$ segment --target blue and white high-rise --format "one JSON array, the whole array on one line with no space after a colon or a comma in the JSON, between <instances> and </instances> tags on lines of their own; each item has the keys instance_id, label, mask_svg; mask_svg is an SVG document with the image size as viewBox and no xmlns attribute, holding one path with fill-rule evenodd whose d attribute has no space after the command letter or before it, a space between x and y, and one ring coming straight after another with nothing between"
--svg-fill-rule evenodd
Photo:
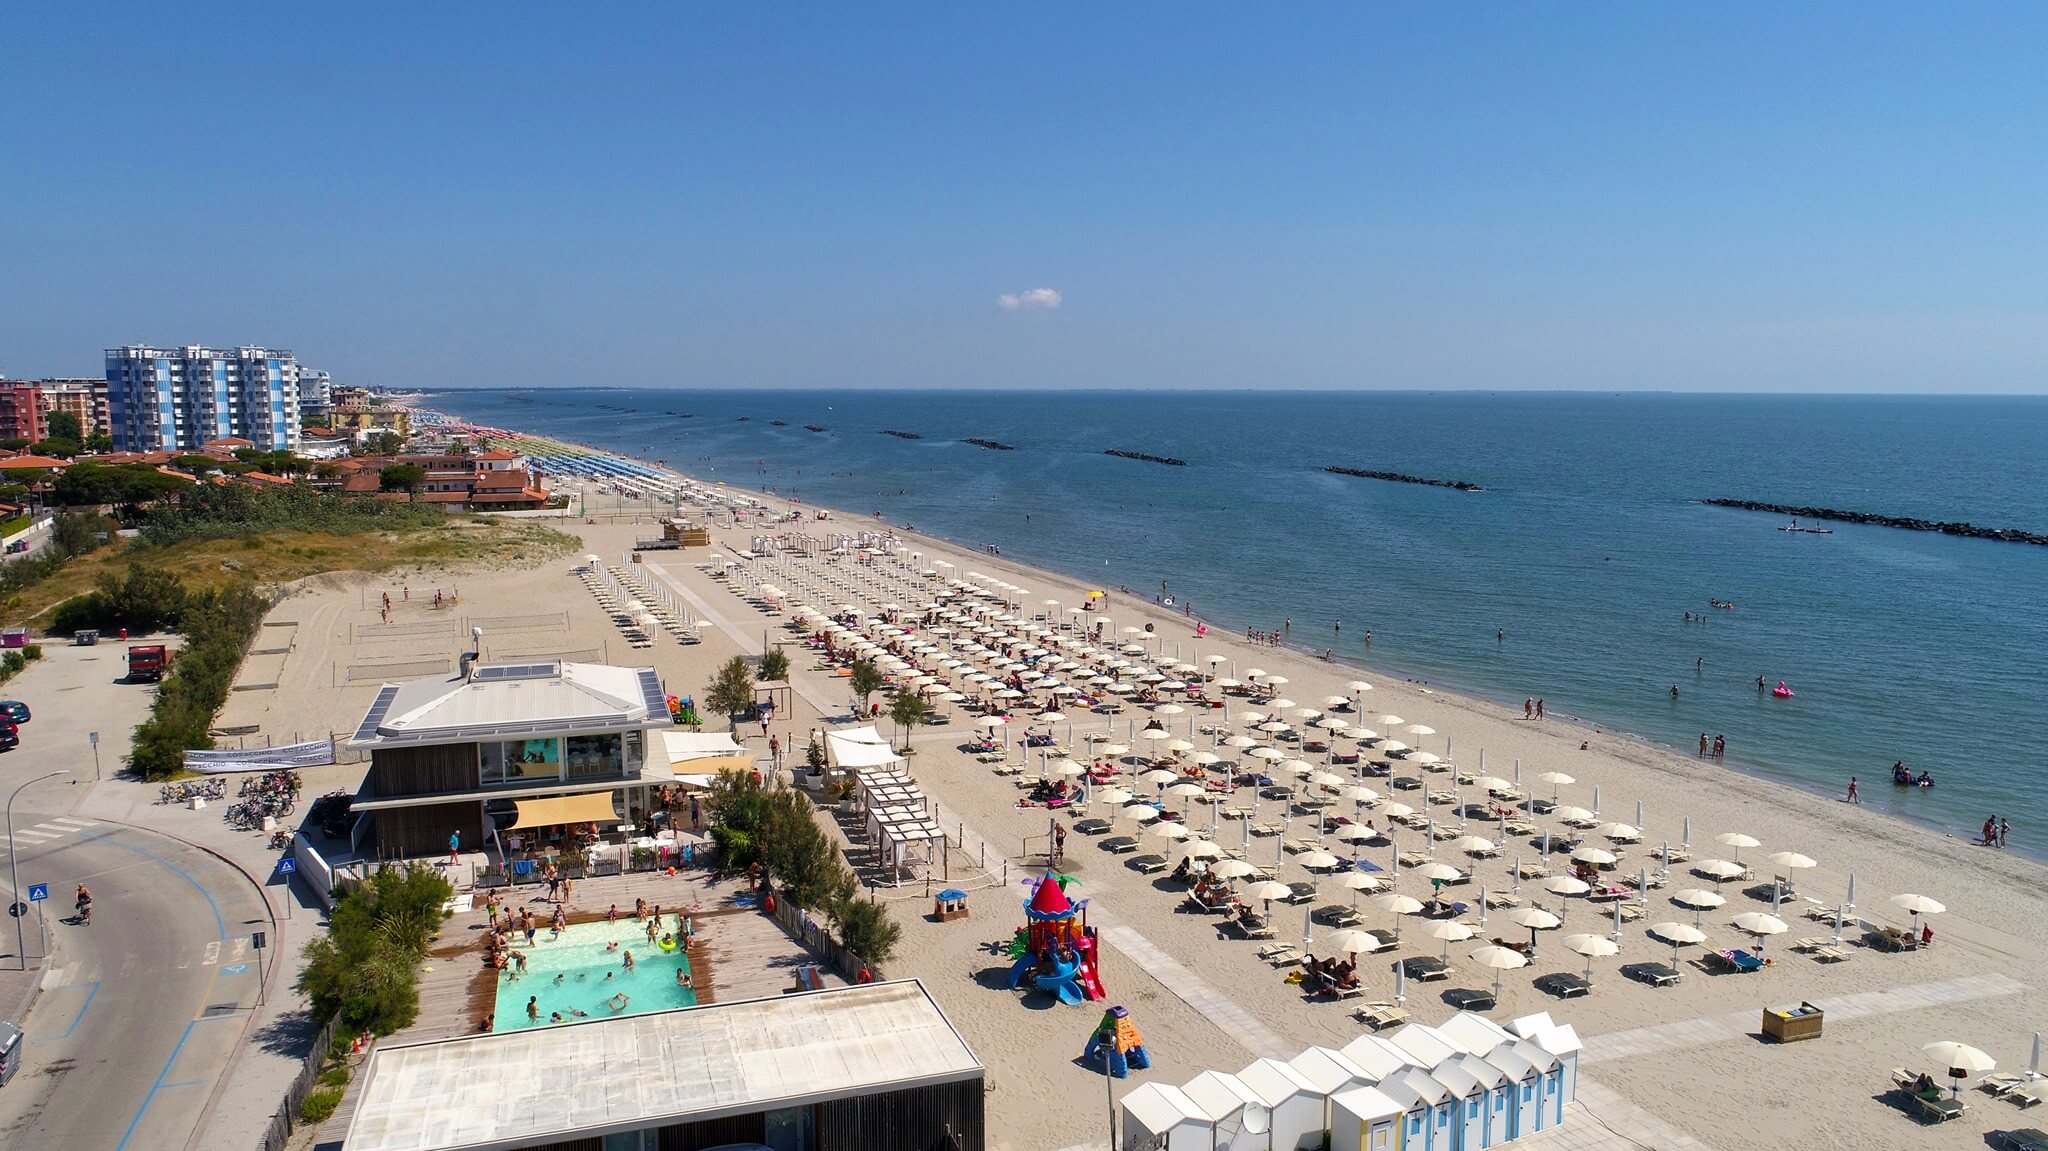
<instances>
[{"instance_id":1,"label":"blue and white high-rise","mask_svg":"<svg viewBox=\"0 0 2048 1151\"><path fill-rule=\"evenodd\" d=\"M295 450L300 442L299 365L291 351L249 346L218 350L196 345L172 348L131 345L107 349L105 357L111 435L117 449L129 451L195 450L218 438L241 437L263 450Z\"/></svg>"}]
</instances>

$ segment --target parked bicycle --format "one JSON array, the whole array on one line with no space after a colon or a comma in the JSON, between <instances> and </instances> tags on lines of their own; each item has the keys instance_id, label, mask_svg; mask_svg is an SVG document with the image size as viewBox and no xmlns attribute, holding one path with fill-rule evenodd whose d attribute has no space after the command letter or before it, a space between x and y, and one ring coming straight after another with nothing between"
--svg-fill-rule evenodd
<instances>
[{"instance_id":1,"label":"parked bicycle","mask_svg":"<svg viewBox=\"0 0 2048 1151\"><path fill-rule=\"evenodd\" d=\"M167 784L161 788L159 803L168 805L187 801L193 798L217 800L225 797L225 783L217 778L201 781L189 781L178 784Z\"/></svg>"}]
</instances>

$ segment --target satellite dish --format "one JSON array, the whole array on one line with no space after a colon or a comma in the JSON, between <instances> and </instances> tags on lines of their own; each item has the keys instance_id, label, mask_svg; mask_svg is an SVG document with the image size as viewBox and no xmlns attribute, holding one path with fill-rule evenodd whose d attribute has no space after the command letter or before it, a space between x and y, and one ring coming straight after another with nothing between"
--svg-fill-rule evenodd
<instances>
[{"instance_id":1,"label":"satellite dish","mask_svg":"<svg viewBox=\"0 0 2048 1151\"><path fill-rule=\"evenodd\" d=\"M1247 1133L1257 1135L1266 1133L1271 1129L1272 1115L1270 1108L1257 1104L1248 1104L1241 1113L1242 1128Z\"/></svg>"}]
</instances>

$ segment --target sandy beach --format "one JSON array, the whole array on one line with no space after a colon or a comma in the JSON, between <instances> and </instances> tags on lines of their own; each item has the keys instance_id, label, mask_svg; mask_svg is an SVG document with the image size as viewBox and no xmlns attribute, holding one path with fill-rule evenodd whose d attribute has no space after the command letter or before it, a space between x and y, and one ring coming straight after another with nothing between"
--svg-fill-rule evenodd
<instances>
[{"instance_id":1,"label":"sandy beach","mask_svg":"<svg viewBox=\"0 0 2048 1151\"><path fill-rule=\"evenodd\" d=\"M1668 895L1713 884L1679 864L1619 937L1620 955L1594 960L1592 994L1560 1003L1531 985L1538 976L1587 968L1561 937L1610 930L1611 910L1521 883L1520 898L1565 914L1528 968L1506 973L1496 1020L1546 1010L1587 1039L1584 1128L1636 1132L1634 1145L1733 1147L1980 1146L1987 1131L2030 1125L2016 1105L1967 1089L1968 1114L1925 1132L1888 1096L1890 1067L1926 1068L1920 1045L1949 1038L1985 1049L2006 1069L2024 1069L2042 993L2031 985L2048 920L2041 865L1644 744L1401 680L1397 672L1335 664L1217 632L1197 639L1191 619L1114 591L1105 612L1119 627L1147 625L1191 662L1214 654L1288 678L1287 696L1312 708L1356 678L1371 682L1355 724L1392 713L1440 733L1418 738L1384 732L1441 755L1450 736L1459 771L1509 775L1517 762L1531 794L1549 796L1537 773L1568 772L1561 803L1599 809L1602 820L1633 822L1642 803L1643 836L1619 869L1629 876L1690 820L1692 861L1734 855L1713 837L1738 830L1762 842L1740 854L1768 882L1770 852L1796 849L1819 864L1795 877L1801 897L1783 907L1789 931L1768 941L1772 965L1757 974L1711 974L1688 962L1679 985L1658 990L1620 975L1621 964L1670 960L1672 948L1644 935L1651 922L1695 919ZM352 729L382 678L405 678L462 650L469 626L485 626L488 657L551 654L657 667L670 691L699 693L718 662L794 636L703 569L714 556L781 529L714 529L712 549L644 553L644 570L693 606L703 643L630 651L561 556L523 568L308 580L272 612L265 645L290 631L289 653L242 678L278 686L234 693L220 723L256 739ZM888 975L921 978L991 1069L991 1137L1019 1151L1106 1143L1102 1080L1077 1062L1101 1006L1071 1007L1005 990L1002 944L1021 920L1027 837L1046 835L1049 812L1016 806L1023 791L965 753L966 716L917 734L911 768L957 843L953 879L974 889L969 919L935 924L923 884L880 889L906 934ZM1340 1046L1366 1030L1346 1004L1309 1000L1213 917L1185 912L1184 891L1073 834L1066 863L1106 944L1101 974L1111 1003L1128 1005L1156 1062L1113 1087L1117 1095L1150 1078L1178 1084L1203 1069L1235 1070L1258 1055L1290 1056L1309 1044ZM906 532L904 547L1029 589L1024 603L1081 604L1088 585ZM1855 922L1906 925L1890 896L1918 892L1945 903L1932 949L1891 955L1861 946ZM791 645L796 714L778 716L774 728L790 744L847 707L847 690ZM1490 987L1493 974L1461 960L1474 944L1453 944L1448 982L1406 985L1406 1006L1420 1022L1450 1016L1442 990ZM1829 1010L1824 1037L1781 1047L1758 1037L1760 1010L1807 1000ZM1794 939L1834 935L1800 911L1843 902L1851 873L1857 888L1841 962L1825 964L1793 950ZM1499 858L1475 861L1440 843L1435 857L1468 869L1494 893L1513 887L1510 868L1539 854L1530 839L1508 839ZM650 523L563 521L590 551L619 563ZM1373 1000L1393 997L1387 960L1444 951L1411 916L1399 950L1360 961ZM1701 920L1715 946L1748 945L1728 919L1772 907L1729 882L1726 905ZM801 527L814 536L877 530L879 523L839 514ZM1134 708L1115 719L1074 711L1071 729L1128 731ZM1304 909L1275 907L1279 940L1300 940ZM1392 918L1362 898L1368 931L1390 932ZM1253 839L1252 858L1269 864L1280 852L1275 838ZM1484 933L1527 938L1496 910ZM379 623L376 598L388 589L397 603L390 626ZM1429 884L1404 876L1397 889L1426 898ZM1314 836L1314 820L1294 819L1287 837ZM1376 789L1421 808L1420 799L1374 780ZM1362 851L1384 867L1391 852L1382 844ZM1241 833L1226 823L1217 841L1234 847ZM1491 821L1473 821L1472 833L1499 838ZM1166 841L1146 838L1146 850L1173 854ZM1425 837L1404 831L1401 846L1420 848ZM1289 859L1280 878L1308 877ZM1329 882L1322 903L1343 901ZM986 859L986 878L964 869Z\"/></svg>"}]
</instances>

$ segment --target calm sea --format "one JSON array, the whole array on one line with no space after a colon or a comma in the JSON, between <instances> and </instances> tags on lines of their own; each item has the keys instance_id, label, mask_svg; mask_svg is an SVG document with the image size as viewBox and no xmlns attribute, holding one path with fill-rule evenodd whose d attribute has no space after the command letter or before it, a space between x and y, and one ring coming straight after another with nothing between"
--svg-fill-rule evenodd
<instances>
[{"instance_id":1,"label":"calm sea","mask_svg":"<svg viewBox=\"0 0 2048 1151\"><path fill-rule=\"evenodd\" d=\"M1832 793L1858 774L1868 805L1970 835L1991 811L2012 820L2015 848L2048 846L2048 548L1835 523L1833 536L1782 533L1776 516L1701 507L1695 500L1717 495L2048 531L2048 399L1506 394L747 392L565 389L445 394L431 402L472 419L590 443L735 485L771 488L972 544L998 542L1008 557L1104 582L1154 590L1163 578L1203 616L1236 630L1292 623L1297 644L1513 703L1540 694L1551 708L1691 751L1702 731L1727 737L1729 765ZM1482 494L1365 480L1323 473L1330 463L1477 482ZM1935 774L1935 790L1893 790L1887 769L1896 758ZM1180 468L1104 456L1109 447L1183 458ZM1791 701L1758 696L1757 676L1795 688ZM1003 453L958 442L973 435L1015 445ZM884 428L922 433L918 442L882 435Z\"/></svg>"}]
</instances>

